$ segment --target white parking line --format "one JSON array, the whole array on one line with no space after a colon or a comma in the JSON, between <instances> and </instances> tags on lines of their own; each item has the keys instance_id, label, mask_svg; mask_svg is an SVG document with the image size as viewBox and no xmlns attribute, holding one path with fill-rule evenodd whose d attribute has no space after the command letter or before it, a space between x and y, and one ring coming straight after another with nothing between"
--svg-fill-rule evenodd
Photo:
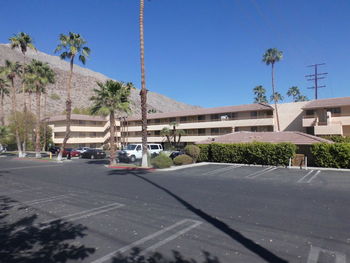
<instances>
[{"instance_id":1,"label":"white parking line","mask_svg":"<svg viewBox=\"0 0 350 263\"><path fill-rule=\"evenodd\" d=\"M237 166L231 165L233 166L229 166L222 168L217 169L201 174L204 175L212 175L217 174L221 172L225 172L230 170L234 170L233 169L241 167L242 166Z\"/></svg>"},{"instance_id":2,"label":"white parking line","mask_svg":"<svg viewBox=\"0 0 350 263\"><path fill-rule=\"evenodd\" d=\"M311 246L308 258L307 263L318 263L319 255L321 252L333 255L335 255L335 262L338 263L346 263L346 255L340 252L323 249L315 246Z\"/></svg>"},{"instance_id":3,"label":"white parking line","mask_svg":"<svg viewBox=\"0 0 350 263\"><path fill-rule=\"evenodd\" d=\"M192 223L192 225L185 228L168 237L145 249L144 251L152 250L161 246L171 241L187 232L201 224L202 222L196 220L184 219L172 225L158 231L152 234L132 243L119 249L91 262L92 263L102 263L109 260L115 256L116 254L123 253L131 249L157 237L181 225L185 223Z\"/></svg>"},{"instance_id":4,"label":"white parking line","mask_svg":"<svg viewBox=\"0 0 350 263\"><path fill-rule=\"evenodd\" d=\"M39 204L48 202L52 202L53 201L65 199L70 197L74 195L75 194L70 194L66 195L62 195L54 196L46 198L38 199L24 202L15 204L12 206L10 207L14 207L26 205L26 206Z\"/></svg>"},{"instance_id":5,"label":"white parking line","mask_svg":"<svg viewBox=\"0 0 350 263\"><path fill-rule=\"evenodd\" d=\"M252 179L256 178L262 175L270 172L277 169L277 167L273 167L275 168L272 168L263 172L257 174L252 176L247 177L247 178Z\"/></svg>"},{"instance_id":6,"label":"white parking line","mask_svg":"<svg viewBox=\"0 0 350 263\"><path fill-rule=\"evenodd\" d=\"M63 220L68 221L72 221L88 217L106 212L112 210L125 206L123 204L117 203L113 203L108 205L86 210L79 212L67 215L62 217L56 218L46 221L40 224L49 224L56 221ZM42 227L45 228L49 226L47 226Z\"/></svg>"},{"instance_id":7,"label":"white parking line","mask_svg":"<svg viewBox=\"0 0 350 263\"><path fill-rule=\"evenodd\" d=\"M311 183L311 181L317 177L317 175L322 171L318 170L307 182L307 183Z\"/></svg>"},{"instance_id":8,"label":"white parking line","mask_svg":"<svg viewBox=\"0 0 350 263\"><path fill-rule=\"evenodd\" d=\"M9 195L19 193L30 191L39 190L43 188L41 187L35 187L37 188L23 189L17 190L6 192L1 193L1 195Z\"/></svg>"},{"instance_id":9,"label":"white parking line","mask_svg":"<svg viewBox=\"0 0 350 263\"><path fill-rule=\"evenodd\" d=\"M16 167L8 168L0 169L0 171L16 170L21 169L36 168L45 167L49 167L62 166L62 164L56 164L58 165L53 164L51 165L30 166Z\"/></svg>"},{"instance_id":10,"label":"white parking line","mask_svg":"<svg viewBox=\"0 0 350 263\"><path fill-rule=\"evenodd\" d=\"M309 171L306 175L305 175L297 181L297 183L301 183L304 179L305 178L311 174L314 170Z\"/></svg>"}]
</instances>

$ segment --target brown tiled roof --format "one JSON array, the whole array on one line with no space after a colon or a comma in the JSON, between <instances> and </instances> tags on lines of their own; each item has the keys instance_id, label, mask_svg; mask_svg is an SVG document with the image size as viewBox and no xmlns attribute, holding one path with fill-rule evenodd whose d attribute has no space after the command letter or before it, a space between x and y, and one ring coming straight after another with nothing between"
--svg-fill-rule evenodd
<instances>
[{"instance_id":1,"label":"brown tiled roof","mask_svg":"<svg viewBox=\"0 0 350 263\"><path fill-rule=\"evenodd\" d=\"M174 112L164 113L160 113L148 114L147 118L150 119L167 118L185 116L205 115L208 114L217 114L233 112L255 111L262 110L273 110L273 107L267 104L245 104L247 105L229 106L210 108L202 108L190 110ZM132 116L127 119L130 121L140 120L141 116Z\"/></svg>"},{"instance_id":2,"label":"brown tiled roof","mask_svg":"<svg viewBox=\"0 0 350 263\"><path fill-rule=\"evenodd\" d=\"M333 107L346 106L350 106L350 97L341 97L339 98L334 98L324 99L314 100L310 102L303 107L303 109L309 109L324 108Z\"/></svg>"},{"instance_id":3,"label":"brown tiled roof","mask_svg":"<svg viewBox=\"0 0 350 263\"><path fill-rule=\"evenodd\" d=\"M95 116L79 114L72 114L71 117L72 120L77 120L94 121L106 121L106 118L105 118L101 116ZM48 122L61 121L67 120L66 119L66 115L58 115L56 116L52 116L48 118Z\"/></svg>"},{"instance_id":4,"label":"brown tiled roof","mask_svg":"<svg viewBox=\"0 0 350 263\"><path fill-rule=\"evenodd\" d=\"M259 142L265 142L274 143L289 142L298 145L310 145L316 143L324 142L329 143L333 143L333 142L325 139L304 133L296 131L276 132L252 132L242 131L240 132L236 132L220 136L212 139L208 139L203 141L197 142L196 144L224 143L247 143L256 141Z\"/></svg>"}]
</instances>

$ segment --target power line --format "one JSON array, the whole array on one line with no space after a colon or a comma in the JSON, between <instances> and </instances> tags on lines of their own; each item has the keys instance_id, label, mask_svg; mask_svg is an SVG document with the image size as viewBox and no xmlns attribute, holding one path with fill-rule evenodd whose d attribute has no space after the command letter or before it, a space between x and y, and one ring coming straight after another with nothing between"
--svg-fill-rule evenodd
<instances>
[{"instance_id":1,"label":"power line","mask_svg":"<svg viewBox=\"0 0 350 263\"><path fill-rule=\"evenodd\" d=\"M307 66L308 67L314 67L314 74L304 76L306 77L308 81L314 81L314 86L312 87L308 87L308 89L314 89L315 91L315 100L319 99L318 98L318 89L326 87L327 86L323 85L319 86L318 84L318 80L325 79L325 78L328 73L318 73L318 66L326 65L324 64L326 63L323 63L319 64L315 64Z\"/></svg>"}]
</instances>

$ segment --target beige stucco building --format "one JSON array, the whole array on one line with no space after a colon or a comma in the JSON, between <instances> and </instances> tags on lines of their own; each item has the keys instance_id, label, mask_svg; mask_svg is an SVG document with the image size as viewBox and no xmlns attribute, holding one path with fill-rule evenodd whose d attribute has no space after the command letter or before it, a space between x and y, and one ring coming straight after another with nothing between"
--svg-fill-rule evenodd
<instances>
[{"instance_id":1,"label":"beige stucco building","mask_svg":"<svg viewBox=\"0 0 350 263\"><path fill-rule=\"evenodd\" d=\"M161 130L165 127L169 127L170 123L177 122L177 129L184 130L184 134L181 138L182 143L193 143L238 131L250 131L254 132L277 131L277 125L275 109L272 105L264 104L246 104L248 105L229 106L213 108L206 108L177 112L148 114L148 142L161 143L167 141L161 134ZM281 131L299 131L317 135L337 134L342 135L350 135L350 97L348 98L338 98L305 102L301 102L278 104L279 118ZM109 141L109 122L107 117L80 115L72 114L71 136L68 142L68 146L75 147L81 146L94 147L101 147ZM141 142L141 124L140 117L130 117L116 120L116 140L119 147L123 144ZM65 115L52 117L47 121L53 130L53 142L58 145L62 144L65 132Z\"/></svg>"}]
</instances>

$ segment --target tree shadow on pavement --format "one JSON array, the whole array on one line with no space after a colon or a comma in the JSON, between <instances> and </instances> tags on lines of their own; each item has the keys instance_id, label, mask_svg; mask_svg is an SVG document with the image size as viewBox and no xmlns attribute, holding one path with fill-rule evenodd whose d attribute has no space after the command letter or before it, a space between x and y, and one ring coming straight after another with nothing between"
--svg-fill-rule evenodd
<instances>
[{"instance_id":1,"label":"tree shadow on pavement","mask_svg":"<svg viewBox=\"0 0 350 263\"><path fill-rule=\"evenodd\" d=\"M100 160L96 159L98 160L91 160L87 161L87 164L94 164L99 165L103 164L105 165L109 165L110 161L106 159L98 159Z\"/></svg>"},{"instance_id":2,"label":"tree shadow on pavement","mask_svg":"<svg viewBox=\"0 0 350 263\"><path fill-rule=\"evenodd\" d=\"M74 224L60 220L46 224L39 224L35 222L38 219L36 214L27 215L19 217L16 214L18 202L6 196L0 196L0 262L13 263L23 262L30 263L49 263L57 262L64 263L68 261L85 259L95 252L95 248L90 248L80 244L76 239L86 236L85 232L88 228L80 224Z\"/></svg>"},{"instance_id":3,"label":"tree shadow on pavement","mask_svg":"<svg viewBox=\"0 0 350 263\"><path fill-rule=\"evenodd\" d=\"M112 263L220 263L219 259L213 256L208 252L203 252L204 261L197 261L191 258L187 260L180 252L176 251L172 251L172 257L170 258L165 256L160 253L156 252L148 255L143 255L141 249L137 248L133 248L129 255L125 256L121 254L116 255L112 260Z\"/></svg>"},{"instance_id":4,"label":"tree shadow on pavement","mask_svg":"<svg viewBox=\"0 0 350 263\"><path fill-rule=\"evenodd\" d=\"M236 241L249 250L267 262L286 263L288 261L276 255L267 249L257 244L252 240L246 237L239 232L233 229L228 225L222 221L214 217L195 207L189 203L166 188L141 175L141 173L134 171L129 171L129 175L130 174L152 185L166 193L172 197L180 203L186 208L225 234L235 241ZM108 174L118 174L117 170L112 171Z\"/></svg>"}]
</instances>

